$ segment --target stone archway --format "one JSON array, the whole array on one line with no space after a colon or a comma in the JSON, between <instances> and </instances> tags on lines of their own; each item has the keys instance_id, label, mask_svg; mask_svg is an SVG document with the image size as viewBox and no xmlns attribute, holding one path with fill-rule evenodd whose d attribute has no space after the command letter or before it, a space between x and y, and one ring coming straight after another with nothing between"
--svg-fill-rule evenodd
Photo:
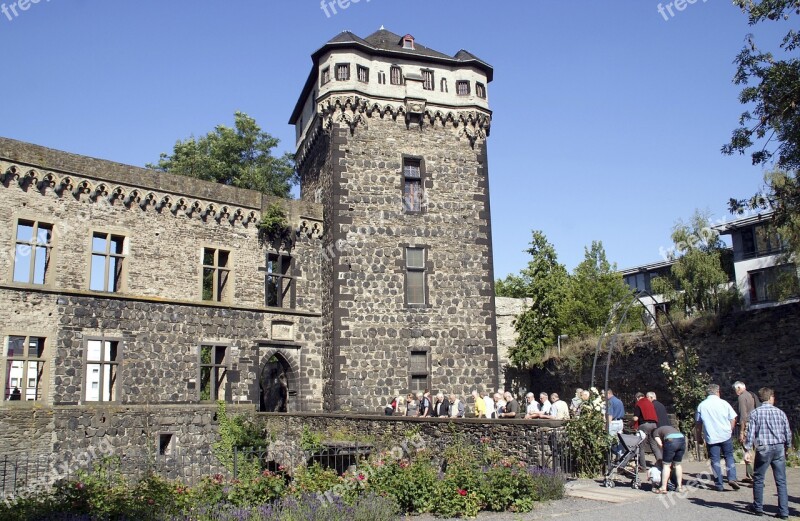
<instances>
[{"instance_id":1,"label":"stone archway","mask_svg":"<svg viewBox=\"0 0 800 521\"><path fill-rule=\"evenodd\" d=\"M285 355L276 350L267 353L261 366L259 374L260 405L258 409L262 412L291 412L300 410L299 403L298 374L297 370Z\"/></svg>"}]
</instances>

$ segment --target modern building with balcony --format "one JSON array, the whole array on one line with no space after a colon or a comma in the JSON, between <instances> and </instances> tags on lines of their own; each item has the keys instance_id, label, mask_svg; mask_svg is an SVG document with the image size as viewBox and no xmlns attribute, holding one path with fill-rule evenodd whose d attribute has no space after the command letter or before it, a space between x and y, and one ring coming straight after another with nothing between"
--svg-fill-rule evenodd
<instances>
[{"instance_id":1,"label":"modern building with balcony","mask_svg":"<svg viewBox=\"0 0 800 521\"><path fill-rule=\"evenodd\" d=\"M798 300L798 269L795 260L790 256L785 243L774 228L771 211L763 213L734 220L714 227L721 235L730 235L733 247L735 278L735 282L747 308L768 306L787 301Z\"/></svg>"}]
</instances>

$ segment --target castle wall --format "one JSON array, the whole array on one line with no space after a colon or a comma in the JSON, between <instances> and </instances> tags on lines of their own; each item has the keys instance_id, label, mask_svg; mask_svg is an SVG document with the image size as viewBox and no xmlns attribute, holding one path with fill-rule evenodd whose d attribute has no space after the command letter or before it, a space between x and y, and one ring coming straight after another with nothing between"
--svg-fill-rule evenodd
<instances>
[{"instance_id":1,"label":"castle wall","mask_svg":"<svg viewBox=\"0 0 800 521\"><path fill-rule=\"evenodd\" d=\"M322 406L324 333L319 312L325 291L321 281L322 207L309 201L283 201L257 193L55 151L0 138L0 191L6 204L0 206L0 280L0 334L5 358L10 337L44 338L39 404L82 404L88 399L87 388L98 383L87 372L88 342L105 339L118 343L114 401L123 404L200 403L200 344L225 346L225 381L218 396L231 402L260 404L261 367L275 353L280 354L291 374L291 410L319 410ZM295 308L266 306L264 273L268 245L259 244L257 227L263 207L276 201L286 209L293 234L294 281L296 297ZM121 284L117 291L93 291L93 237L98 232L124 237ZM46 265L29 248L16 245L17 225L30 222L53 228L43 281L18 280L14 269L20 265ZM203 248L228 251L230 276L219 302L203 292ZM26 395L19 401L7 400L12 387L19 386L23 370L4 364L0 371L5 392L0 407L30 407ZM33 248L47 243L34 240Z\"/></svg>"}]
</instances>

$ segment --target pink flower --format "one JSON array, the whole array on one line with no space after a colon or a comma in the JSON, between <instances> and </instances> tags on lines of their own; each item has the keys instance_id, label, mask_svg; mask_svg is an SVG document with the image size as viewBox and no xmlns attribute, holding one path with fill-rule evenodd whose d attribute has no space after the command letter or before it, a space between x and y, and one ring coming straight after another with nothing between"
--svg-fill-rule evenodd
<instances>
[{"instance_id":1,"label":"pink flower","mask_svg":"<svg viewBox=\"0 0 800 521\"><path fill-rule=\"evenodd\" d=\"M464 496L468 495L467 494L467 491L463 489L458 489L458 491L459 495Z\"/></svg>"},{"instance_id":2,"label":"pink flower","mask_svg":"<svg viewBox=\"0 0 800 521\"><path fill-rule=\"evenodd\" d=\"M361 481L365 479L365 476L362 474L358 474L357 478L358 478L359 481Z\"/></svg>"}]
</instances>

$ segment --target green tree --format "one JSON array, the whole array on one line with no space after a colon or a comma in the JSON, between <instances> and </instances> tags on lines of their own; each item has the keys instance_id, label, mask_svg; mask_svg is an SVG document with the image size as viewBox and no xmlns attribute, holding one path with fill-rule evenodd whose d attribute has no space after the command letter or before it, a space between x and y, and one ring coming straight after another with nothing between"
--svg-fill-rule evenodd
<instances>
[{"instance_id":1,"label":"green tree","mask_svg":"<svg viewBox=\"0 0 800 521\"><path fill-rule=\"evenodd\" d=\"M669 300L680 303L686 315L705 312L718 313L729 305L736 290L726 290L722 286L729 281L729 276L724 268L723 261L725 246L716 231L712 229L706 214L696 211L688 222L678 221L673 229L672 237L675 247L676 262L671 269L671 278L667 280L660 278L653 282L654 293L664 294Z\"/></svg>"},{"instance_id":2,"label":"green tree","mask_svg":"<svg viewBox=\"0 0 800 521\"><path fill-rule=\"evenodd\" d=\"M532 232L530 247L527 251L532 257L527 267L522 270L519 276L510 276L506 279L507 283L500 282L500 288L510 296L531 298L531 306L518 316L515 322L515 329L518 334L518 341L509 351L509 356L515 366L523 368L532 366L539 362L547 347L554 345L559 331L559 310L566 295L568 280L568 272L562 264L558 263L555 249L547 240L543 232L537 230Z\"/></svg>"},{"instance_id":3,"label":"green tree","mask_svg":"<svg viewBox=\"0 0 800 521\"><path fill-rule=\"evenodd\" d=\"M593 241L590 248L585 248L585 258L575 269L569 280L569 293L560 311L565 332L572 336L601 333L607 321L613 306L621 300L632 297L632 291L617 271L616 264L612 264L608 261L601 241Z\"/></svg>"},{"instance_id":4,"label":"green tree","mask_svg":"<svg viewBox=\"0 0 800 521\"><path fill-rule=\"evenodd\" d=\"M784 36L779 47L784 54L784 59L778 59L772 52L759 50L752 35L747 36L745 45L735 59L737 67L733 82L743 87L739 97L742 104L751 108L741 115L738 128L733 131L731 141L722 147L723 153L729 154L749 152L754 165L766 165L773 163L777 169L767 174L766 189L749 199L730 199L730 208L733 213L742 213L746 208L773 210L776 227L795 253L800 253L800 180L797 175L800 168L800 59L796 56L800 43L800 34L791 28ZM800 14L800 2L796 0L732 0L748 17L751 26L767 21L788 20L792 14Z\"/></svg>"},{"instance_id":5,"label":"green tree","mask_svg":"<svg viewBox=\"0 0 800 521\"><path fill-rule=\"evenodd\" d=\"M285 198L290 196L291 187L297 180L292 157L287 153L280 157L273 156L273 151L280 141L260 129L253 118L236 111L234 128L220 125L206 135L199 138L191 137L184 141L177 141L171 155L162 152L158 163L146 165L157 170L256 191Z\"/></svg>"},{"instance_id":6,"label":"green tree","mask_svg":"<svg viewBox=\"0 0 800 521\"><path fill-rule=\"evenodd\" d=\"M772 224L775 230L781 237L788 247L787 257L791 255L800 255L800 181L795 171L794 173L779 169L774 169L765 173L765 186L760 192L748 199L729 199L729 209L731 213L740 215L748 210L773 212L772 217Z\"/></svg>"}]
</instances>

